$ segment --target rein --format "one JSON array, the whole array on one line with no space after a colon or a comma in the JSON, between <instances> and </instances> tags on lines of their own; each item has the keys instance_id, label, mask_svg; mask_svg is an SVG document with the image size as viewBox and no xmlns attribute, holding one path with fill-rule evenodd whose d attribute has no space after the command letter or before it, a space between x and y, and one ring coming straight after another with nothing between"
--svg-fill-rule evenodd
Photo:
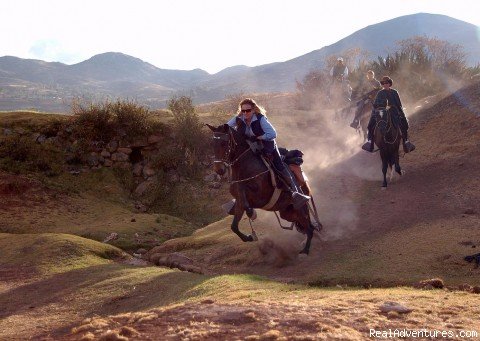
<instances>
[{"instance_id":1,"label":"rein","mask_svg":"<svg viewBox=\"0 0 480 341\"><path fill-rule=\"evenodd\" d=\"M388 141L386 137L387 134L392 130L393 126L392 120L392 116L388 109L386 108L381 108L381 110L377 110L377 111L381 111L382 110L388 115L388 119L384 119L384 117L378 114L376 115L380 116L380 120L377 120L374 131L376 131L378 126L381 122L386 122L388 130L387 128L386 132L383 135L383 139L386 144L393 144L397 141L398 137L398 132L396 135L394 140L392 141Z\"/></svg>"},{"instance_id":2,"label":"rein","mask_svg":"<svg viewBox=\"0 0 480 341\"><path fill-rule=\"evenodd\" d=\"M238 145L235 140L231 131L227 133L214 132L213 140L222 140L228 142L228 147L225 152L221 160L216 159L212 162L216 163L220 163L224 164L227 169L228 177L228 183L231 184L239 183L249 181L269 172L269 169L268 169L253 176L244 179L232 180L232 166L234 165L244 156L250 151L253 152L251 148L248 148L232 161L229 161L231 155L234 151L236 146Z\"/></svg>"}]
</instances>

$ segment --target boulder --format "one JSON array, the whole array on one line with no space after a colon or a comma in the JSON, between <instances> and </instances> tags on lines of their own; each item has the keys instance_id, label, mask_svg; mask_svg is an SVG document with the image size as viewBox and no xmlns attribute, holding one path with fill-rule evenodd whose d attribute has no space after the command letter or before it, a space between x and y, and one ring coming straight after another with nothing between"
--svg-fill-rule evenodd
<instances>
[{"instance_id":1,"label":"boulder","mask_svg":"<svg viewBox=\"0 0 480 341\"><path fill-rule=\"evenodd\" d=\"M109 158L111 157L111 153L105 149L103 149L100 155L105 158Z\"/></svg>"},{"instance_id":2,"label":"boulder","mask_svg":"<svg viewBox=\"0 0 480 341\"><path fill-rule=\"evenodd\" d=\"M124 169L125 170L129 170L131 167L131 163L130 163L127 161L118 161L120 162L115 162L113 165L114 168Z\"/></svg>"},{"instance_id":3,"label":"boulder","mask_svg":"<svg viewBox=\"0 0 480 341\"><path fill-rule=\"evenodd\" d=\"M105 159L104 164L105 167L112 167L113 163L110 159Z\"/></svg>"},{"instance_id":4,"label":"boulder","mask_svg":"<svg viewBox=\"0 0 480 341\"><path fill-rule=\"evenodd\" d=\"M129 156L127 154L119 152L115 153L114 152L111 156L111 160L115 162L125 162L129 160Z\"/></svg>"},{"instance_id":5,"label":"boulder","mask_svg":"<svg viewBox=\"0 0 480 341\"><path fill-rule=\"evenodd\" d=\"M157 135L150 135L148 138L148 144L154 144L162 141L164 139L161 136Z\"/></svg>"},{"instance_id":6,"label":"boulder","mask_svg":"<svg viewBox=\"0 0 480 341\"><path fill-rule=\"evenodd\" d=\"M143 165L141 163L137 163L135 164L134 164L133 168L133 172L134 176L140 176L142 175Z\"/></svg>"},{"instance_id":7,"label":"boulder","mask_svg":"<svg viewBox=\"0 0 480 341\"><path fill-rule=\"evenodd\" d=\"M149 178L155 175L156 173L156 172L148 163L143 169L142 173L144 177L145 178Z\"/></svg>"},{"instance_id":8,"label":"boulder","mask_svg":"<svg viewBox=\"0 0 480 341\"><path fill-rule=\"evenodd\" d=\"M115 140L110 141L107 145L106 148L109 153L113 153L117 150L118 146L118 142Z\"/></svg>"},{"instance_id":9,"label":"boulder","mask_svg":"<svg viewBox=\"0 0 480 341\"><path fill-rule=\"evenodd\" d=\"M125 147L121 147L117 149L118 154L119 153L122 153L128 155L130 155L132 153L132 149L130 148Z\"/></svg>"},{"instance_id":10,"label":"boulder","mask_svg":"<svg viewBox=\"0 0 480 341\"><path fill-rule=\"evenodd\" d=\"M45 141L47 140L47 137L44 135L39 135L35 141L38 143L42 144L46 142Z\"/></svg>"},{"instance_id":11,"label":"boulder","mask_svg":"<svg viewBox=\"0 0 480 341\"><path fill-rule=\"evenodd\" d=\"M420 282L413 286L416 288L427 289L434 289L432 288L441 289L445 287L443 280L439 278L432 278L434 279L429 279L420 281Z\"/></svg>"},{"instance_id":12,"label":"boulder","mask_svg":"<svg viewBox=\"0 0 480 341\"><path fill-rule=\"evenodd\" d=\"M209 184L209 187L213 189L217 189L221 188L221 182L220 182L214 181L216 182L211 182L213 183Z\"/></svg>"},{"instance_id":13,"label":"boulder","mask_svg":"<svg viewBox=\"0 0 480 341\"><path fill-rule=\"evenodd\" d=\"M141 137L143 138L138 138L133 141L130 145L130 147L145 147L149 145L148 141L146 137Z\"/></svg>"},{"instance_id":14,"label":"boulder","mask_svg":"<svg viewBox=\"0 0 480 341\"><path fill-rule=\"evenodd\" d=\"M138 197L142 196L150 189L155 185L155 181L148 181L148 180L139 184L136 188L134 192L134 195Z\"/></svg>"},{"instance_id":15,"label":"boulder","mask_svg":"<svg viewBox=\"0 0 480 341\"><path fill-rule=\"evenodd\" d=\"M204 181L209 182L217 181L221 178L215 173L211 173L213 174L210 174L204 177Z\"/></svg>"},{"instance_id":16,"label":"boulder","mask_svg":"<svg viewBox=\"0 0 480 341\"><path fill-rule=\"evenodd\" d=\"M92 167L98 166L99 164L100 163L98 154L94 153L92 153L87 156L87 160L86 161L89 166Z\"/></svg>"},{"instance_id":17,"label":"boulder","mask_svg":"<svg viewBox=\"0 0 480 341\"><path fill-rule=\"evenodd\" d=\"M396 302L392 302L388 301L379 307L379 308L382 313L396 312L400 314L405 314L409 313L413 311L413 309L407 307Z\"/></svg>"}]
</instances>

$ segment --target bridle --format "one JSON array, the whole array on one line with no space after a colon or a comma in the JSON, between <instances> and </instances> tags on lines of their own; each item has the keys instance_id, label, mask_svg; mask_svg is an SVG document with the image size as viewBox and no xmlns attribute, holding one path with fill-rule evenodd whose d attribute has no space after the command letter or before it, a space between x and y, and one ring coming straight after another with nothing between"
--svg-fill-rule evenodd
<instances>
[{"instance_id":1,"label":"bridle","mask_svg":"<svg viewBox=\"0 0 480 341\"><path fill-rule=\"evenodd\" d=\"M385 122L387 126L386 130L383 134L383 139L386 144L394 144L396 141L398 137L398 132L395 136L395 139L392 141L388 141L386 137L386 136L390 131L393 127L392 116L387 107L380 107L374 111L378 112L377 113L377 117L381 117L377 120L374 131L376 131L376 130L378 126L381 122ZM381 111L384 114L380 114Z\"/></svg>"},{"instance_id":2,"label":"bridle","mask_svg":"<svg viewBox=\"0 0 480 341\"><path fill-rule=\"evenodd\" d=\"M230 129L228 133L214 132L213 140L215 141L217 140L224 141L228 143L228 145L224 153L220 159L214 159L213 162L223 164L227 168L228 180L230 184L242 182L250 180L255 178L269 171L268 169L265 171L248 178L237 180L232 180L232 167L244 156L250 151L254 152L249 147L233 160L231 159L238 144L236 141Z\"/></svg>"}]
</instances>

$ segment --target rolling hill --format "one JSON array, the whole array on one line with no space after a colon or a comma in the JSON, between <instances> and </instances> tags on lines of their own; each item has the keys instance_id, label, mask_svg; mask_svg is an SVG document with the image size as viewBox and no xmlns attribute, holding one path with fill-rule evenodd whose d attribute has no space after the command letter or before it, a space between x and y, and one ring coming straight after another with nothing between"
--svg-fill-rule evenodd
<instances>
[{"instance_id":1,"label":"rolling hill","mask_svg":"<svg viewBox=\"0 0 480 341\"><path fill-rule=\"evenodd\" d=\"M356 47L367 51L373 56L384 55L394 47L396 41L419 35L436 38L462 46L467 54L467 63L474 65L479 62L480 43L477 37L478 28L471 24L443 15L421 13L401 17L368 26L342 39L336 43L284 62L279 62L252 67L242 66L233 66L212 75L200 69L187 71L162 69L134 57L119 53L109 52L94 56L87 60L73 65L18 58L10 56L0 57L0 109L4 110L33 108L52 111L66 111L72 98L76 96L97 99L112 97L123 97L134 98L154 108L163 107L166 99L175 94L186 93L192 96L198 104L222 99L227 95L240 92L286 92L295 90L295 80L301 80L310 70L322 67L325 57Z\"/></svg>"}]
</instances>

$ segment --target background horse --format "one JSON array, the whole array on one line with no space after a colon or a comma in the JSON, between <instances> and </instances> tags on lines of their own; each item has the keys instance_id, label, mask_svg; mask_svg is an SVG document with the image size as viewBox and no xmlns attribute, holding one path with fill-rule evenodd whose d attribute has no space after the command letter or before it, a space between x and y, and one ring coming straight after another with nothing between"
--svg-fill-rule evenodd
<instances>
[{"instance_id":1,"label":"background horse","mask_svg":"<svg viewBox=\"0 0 480 341\"><path fill-rule=\"evenodd\" d=\"M330 106L335 109L335 120L341 118L345 112L346 107L349 107L351 103L351 99L352 89L348 81L340 79L341 80L335 80L332 84L329 91L328 101Z\"/></svg>"},{"instance_id":2,"label":"background horse","mask_svg":"<svg viewBox=\"0 0 480 341\"><path fill-rule=\"evenodd\" d=\"M399 149L401 138L401 134L399 128L398 119L395 118L398 117L397 108L392 105L389 109L383 108L375 111L375 117L374 140L379 149L382 162L383 181L382 188L387 188L387 183L386 176L387 168L390 167L391 171L390 182L393 177L393 164L395 167L395 171L400 175L402 175L402 171L399 162Z\"/></svg>"},{"instance_id":3,"label":"background horse","mask_svg":"<svg viewBox=\"0 0 480 341\"><path fill-rule=\"evenodd\" d=\"M252 235L245 235L239 229L238 225L245 211L248 217L252 217L255 208L263 208L269 203L275 190L268 168L262 160L249 146L244 135L240 134L228 125L224 124L216 128L212 126L207 125L213 132L213 146L215 155L214 168L217 174L222 175L229 171L230 192L235 199L234 216L231 228L245 243L258 240L252 230ZM291 193L283 189L276 203L267 211L279 211L281 218L294 223L299 232L306 234L307 238L304 248L300 252L308 255L315 227L311 223L308 206L305 205L298 209L293 208Z\"/></svg>"}]
</instances>

